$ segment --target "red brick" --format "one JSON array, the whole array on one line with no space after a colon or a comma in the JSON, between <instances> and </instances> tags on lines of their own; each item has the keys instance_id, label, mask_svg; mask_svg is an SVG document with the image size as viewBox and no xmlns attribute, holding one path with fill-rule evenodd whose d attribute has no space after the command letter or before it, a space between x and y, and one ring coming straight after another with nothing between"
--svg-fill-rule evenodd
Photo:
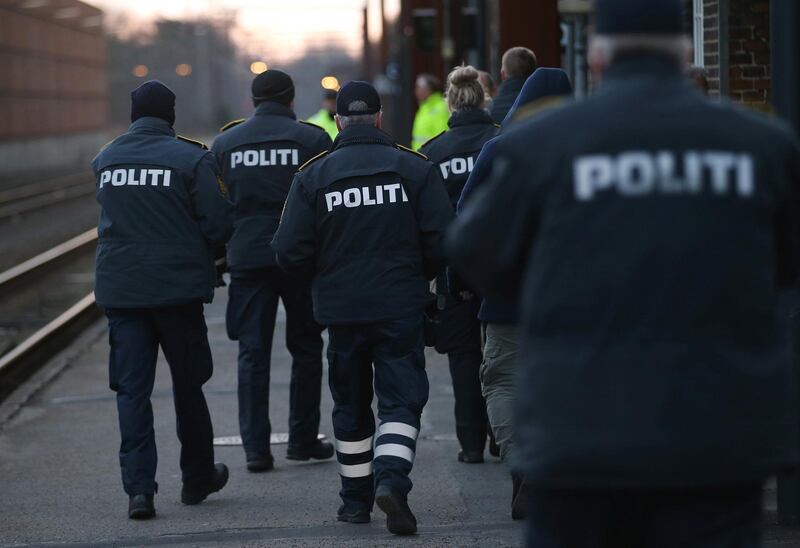
<instances>
[{"instance_id":1,"label":"red brick","mask_svg":"<svg viewBox=\"0 0 800 548\"><path fill-rule=\"evenodd\" d=\"M765 42L757 40L750 40L752 41L747 41L743 43L743 47L746 51L753 52L760 52L768 50L768 46Z\"/></svg>"},{"instance_id":2,"label":"red brick","mask_svg":"<svg viewBox=\"0 0 800 548\"><path fill-rule=\"evenodd\" d=\"M743 77L748 78L755 78L762 77L766 75L766 70L764 66L745 66L741 68L741 73Z\"/></svg>"},{"instance_id":3,"label":"red brick","mask_svg":"<svg viewBox=\"0 0 800 548\"><path fill-rule=\"evenodd\" d=\"M750 7L750 11L754 13L769 13L770 6L768 1L760 1L752 3Z\"/></svg>"},{"instance_id":4,"label":"red brick","mask_svg":"<svg viewBox=\"0 0 800 548\"><path fill-rule=\"evenodd\" d=\"M731 79L729 86L730 90L735 91L741 91L754 90L755 88L753 80L739 79Z\"/></svg>"},{"instance_id":5,"label":"red brick","mask_svg":"<svg viewBox=\"0 0 800 548\"><path fill-rule=\"evenodd\" d=\"M731 65L746 65L753 64L754 58L752 54L748 53L740 53L738 54L731 54L729 60ZM759 64L756 60L756 64Z\"/></svg>"}]
</instances>

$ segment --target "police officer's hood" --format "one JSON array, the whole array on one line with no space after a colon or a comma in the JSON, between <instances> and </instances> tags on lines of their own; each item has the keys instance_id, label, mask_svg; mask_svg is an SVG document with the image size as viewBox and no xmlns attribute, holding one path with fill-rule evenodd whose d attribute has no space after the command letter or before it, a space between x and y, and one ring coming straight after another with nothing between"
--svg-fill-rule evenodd
<instances>
[{"instance_id":1,"label":"police officer's hood","mask_svg":"<svg viewBox=\"0 0 800 548\"><path fill-rule=\"evenodd\" d=\"M501 124L502 130L505 131L510 124L521 107L549 97L568 96L573 95L573 88L566 73L562 69L543 67L537 69L532 75L528 77L514 103Z\"/></svg>"}]
</instances>

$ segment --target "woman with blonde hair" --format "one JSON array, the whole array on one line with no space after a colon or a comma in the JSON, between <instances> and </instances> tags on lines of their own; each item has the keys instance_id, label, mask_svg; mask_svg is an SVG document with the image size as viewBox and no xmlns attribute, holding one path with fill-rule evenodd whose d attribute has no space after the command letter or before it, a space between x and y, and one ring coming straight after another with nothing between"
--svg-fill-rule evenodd
<instances>
[{"instance_id":1,"label":"woman with blonde hair","mask_svg":"<svg viewBox=\"0 0 800 548\"><path fill-rule=\"evenodd\" d=\"M458 457L459 462L482 463L487 436L490 435L485 402L481 392L479 372L482 360L480 326L477 315L481 300L466 289L452 296L447 288L446 276L442 273L437 279L437 302L439 310L439 322L437 326L435 347L438 352L447 354L455 398L456 433L461 447ZM448 129L424 144L420 150L438 167L454 208L484 143L495 136L499 129L485 109L485 92L479 80L479 71L471 66L459 66L448 75L445 96L451 115L448 121ZM495 445L492 452L499 455Z\"/></svg>"}]
</instances>

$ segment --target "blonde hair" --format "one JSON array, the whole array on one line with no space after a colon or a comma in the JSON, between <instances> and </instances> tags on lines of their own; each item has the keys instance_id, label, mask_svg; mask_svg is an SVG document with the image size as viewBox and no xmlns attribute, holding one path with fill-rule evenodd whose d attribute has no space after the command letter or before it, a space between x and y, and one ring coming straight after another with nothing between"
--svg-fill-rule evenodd
<instances>
[{"instance_id":1,"label":"blonde hair","mask_svg":"<svg viewBox=\"0 0 800 548\"><path fill-rule=\"evenodd\" d=\"M453 112L465 109L480 109L484 107L485 101L485 92L479 80L479 71L471 66L460 66L452 70L448 76L447 83L446 97L449 109Z\"/></svg>"}]
</instances>

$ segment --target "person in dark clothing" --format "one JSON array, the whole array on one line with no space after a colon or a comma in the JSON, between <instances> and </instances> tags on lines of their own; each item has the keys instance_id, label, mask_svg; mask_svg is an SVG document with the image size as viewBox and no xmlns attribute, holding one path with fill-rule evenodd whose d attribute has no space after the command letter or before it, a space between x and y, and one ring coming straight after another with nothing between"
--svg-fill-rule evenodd
<instances>
[{"instance_id":1,"label":"person in dark clothing","mask_svg":"<svg viewBox=\"0 0 800 548\"><path fill-rule=\"evenodd\" d=\"M527 48L521 47L512 47L503 54L501 65L501 83L491 105L489 112L492 118L499 123L503 121L517 97L526 80L536 69L538 65L534 52Z\"/></svg>"},{"instance_id":2,"label":"person in dark clothing","mask_svg":"<svg viewBox=\"0 0 800 548\"><path fill-rule=\"evenodd\" d=\"M514 423L513 410L515 379L518 362L519 311L516 299L507 299L488 297L481 303L478 318L483 323L485 343L480 374L483 395L486 399L490 425L500 448L501 459L509 464L512 460ZM531 116L565 100L572 94L572 88L565 72L560 69L548 68L539 68L529 77L502 124L501 135L487 142L484 146L464 187L457 206L457 212L462 211L473 195L487 181L492 168L495 147L505 139L505 134L518 116ZM512 472L512 517L519 520L525 516L525 496L519 496L524 481L522 475ZM466 285L453 269L449 269L450 286L456 291L466 290Z\"/></svg>"},{"instance_id":3,"label":"person in dark clothing","mask_svg":"<svg viewBox=\"0 0 800 548\"><path fill-rule=\"evenodd\" d=\"M435 347L438 352L447 353L455 400L456 433L461 447L458 457L459 461L469 463L483 463L488 421L485 402L481 390L479 372L482 356L481 351L480 324L477 316L480 300L467 290L456 298L448 294L446 277L443 272L436 280L437 305L439 309L439 321L435 336ZM448 76L446 97L451 116L448 123L449 129L426 143L419 149L439 168L454 208L483 144L496 135L499 128L484 109L484 90L480 83L478 71L469 65L455 68Z\"/></svg>"},{"instance_id":4,"label":"person in dark clothing","mask_svg":"<svg viewBox=\"0 0 800 548\"><path fill-rule=\"evenodd\" d=\"M108 317L110 346L109 383L116 396L121 438L119 454L124 490L129 496L128 517L135 520L155 517L154 496L159 487L155 480L157 461L151 402L159 346L166 358L172 377L178 436L181 443L182 503L194 506L227 484L228 470L224 464L214 462L212 425L202 386L211 376L213 368L202 304L212 300L217 279L215 259L224 256L224 246L231 234L233 211L215 159L203 144L176 135L173 129L175 94L159 81L148 81L131 92L131 125L128 131L105 146L91 163L97 179L96 197L101 209L98 230L95 296Z\"/></svg>"},{"instance_id":5,"label":"person in dark clothing","mask_svg":"<svg viewBox=\"0 0 800 548\"><path fill-rule=\"evenodd\" d=\"M427 282L443 269L442 236L454 214L438 169L422 155L400 146L380 128L382 116L378 92L367 82L351 82L342 87L337 97L337 124L340 130L331 153L322 155L301 167L294 180L281 221L272 243L280 266L290 271L313 276L314 313L317 321L329 327L329 382L334 402L333 423L342 484L340 495L343 502L336 519L352 523L368 523L374 501L387 515L387 530L398 535L416 532L416 520L406 499L412 486L409 476L414 460L422 410L428 398L428 381L424 366L424 310L431 300ZM376 431L372 409L373 373L380 425Z\"/></svg>"},{"instance_id":6,"label":"person in dark clothing","mask_svg":"<svg viewBox=\"0 0 800 548\"><path fill-rule=\"evenodd\" d=\"M222 168L236 210L235 231L228 245L228 265L231 275L226 321L229 338L239 341L238 374L239 423L248 471L254 472L268 471L274 467L270 446L269 393L272 344L279 298L283 301L286 312L286 344L292 356L290 396L288 460L326 459L333 457L333 444L318 439L322 374L322 328L313 318L310 283L285 273L278 267L270 243L278 224L294 173L301 164L330 148L331 140L321 127L296 120L293 110L294 86L289 75L277 70L268 70L255 77L252 86L255 114L247 120L238 120L227 125L211 146Z\"/></svg>"},{"instance_id":7,"label":"person in dark clothing","mask_svg":"<svg viewBox=\"0 0 800 548\"><path fill-rule=\"evenodd\" d=\"M759 547L762 481L797 462L790 350L777 305L780 290L796 283L799 262L798 195L800 144L787 126L734 106L710 103L684 76L689 44L682 34L682 1L666 0L632 3L626 0L596 0L596 33L590 46L590 65L602 88L585 101L554 109L512 129L497 149L490 182L471 199L447 236L447 246L454 265L484 295L521 296L523 310L521 363L518 384L515 470L528 476L529 494L528 546L628 546Z\"/></svg>"}]
</instances>

